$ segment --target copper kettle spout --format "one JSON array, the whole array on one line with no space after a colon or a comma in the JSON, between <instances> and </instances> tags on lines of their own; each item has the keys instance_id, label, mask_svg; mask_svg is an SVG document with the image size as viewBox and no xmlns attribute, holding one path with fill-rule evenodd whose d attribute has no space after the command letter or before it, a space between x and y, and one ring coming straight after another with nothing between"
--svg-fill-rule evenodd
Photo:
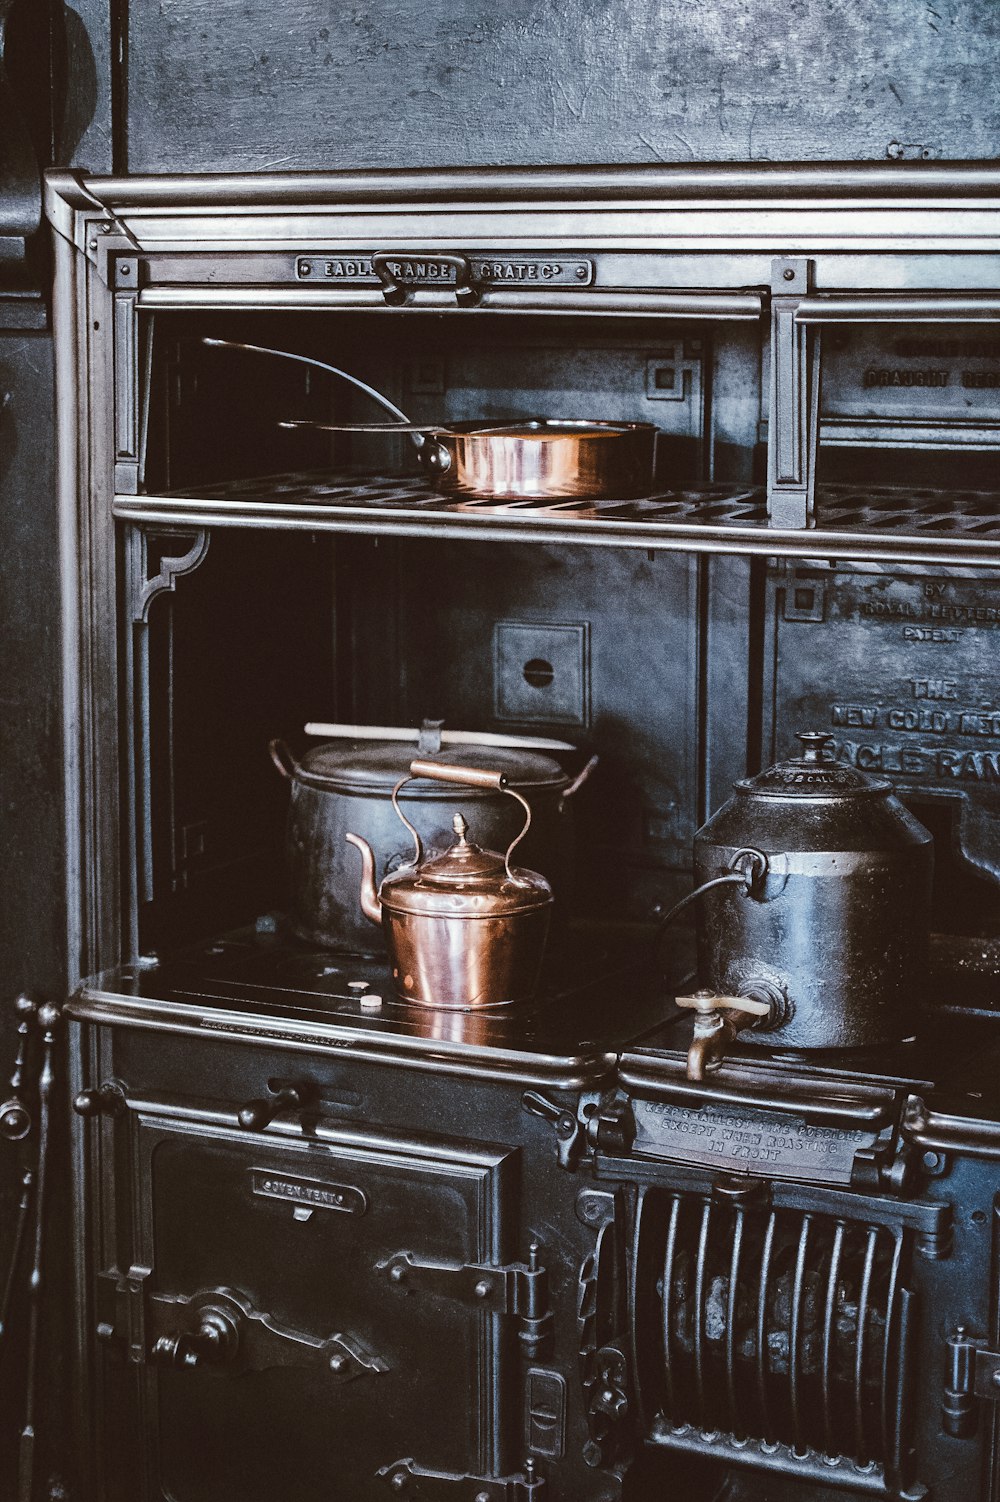
<instances>
[{"instance_id":1,"label":"copper kettle spout","mask_svg":"<svg viewBox=\"0 0 1000 1502\"><path fill-rule=\"evenodd\" d=\"M371 846L362 838L352 833L346 833L346 840L358 849L362 858L362 867L360 889L360 901L363 912L372 922L381 925L382 921L382 911L375 880L375 860Z\"/></svg>"}]
</instances>

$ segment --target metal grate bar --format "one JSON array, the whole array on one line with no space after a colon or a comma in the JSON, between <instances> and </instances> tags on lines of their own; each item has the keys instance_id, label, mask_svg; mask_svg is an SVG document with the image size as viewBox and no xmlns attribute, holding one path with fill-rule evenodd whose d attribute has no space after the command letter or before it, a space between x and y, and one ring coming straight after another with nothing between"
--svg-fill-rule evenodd
<instances>
[{"instance_id":1,"label":"metal grate bar","mask_svg":"<svg viewBox=\"0 0 1000 1502\"><path fill-rule=\"evenodd\" d=\"M681 1200L680 1195L673 1195L664 1251L662 1278L662 1329L664 1364L664 1374L666 1390L666 1412L672 1415L675 1411L675 1390L671 1343L672 1323L674 1314L673 1295L674 1271Z\"/></svg>"},{"instance_id":2,"label":"metal grate bar","mask_svg":"<svg viewBox=\"0 0 1000 1502\"><path fill-rule=\"evenodd\" d=\"M772 1210L769 1214L762 1247L758 1293L756 1342L758 1398L761 1418L761 1432L765 1440L770 1441L772 1436L768 1392L768 1323L767 1316L776 1225L776 1214Z\"/></svg>"},{"instance_id":3,"label":"metal grate bar","mask_svg":"<svg viewBox=\"0 0 1000 1502\"><path fill-rule=\"evenodd\" d=\"M640 1251L644 1230L644 1224L649 1196L648 1188L641 1188L638 1195L632 1241L632 1248L627 1275L627 1314L630 1337L634 1396L638 1421L645 1428L646 1422L641 1371L638 1348L638 1307L639 1293L637 1282L641 1265Z\"/></svg>"},{"instance_id":4,"label":"metal grate bar","mask_svg":"<svg viewBox=\"0 0 1000 1502\"><path fill-rule=\"evenodd\" d=\"M693 1339L696 1404L699 1424L703 1427L708 1427L708 1417L706 1409L705 1366L706 1300L707 1267L712 1208L711 1199L704 1199L698 1237L695 1272Z\"/></svg>"},{"instance_id":5,"label":"metal grate bar","mask_svg":"<svg viewBox=\"0 0 1000 1502\"><path fill-rule=\"evenodd\" d=\"M877 1227L869 1226L867 1232L867 1240L857 1308L857 1318L854 1383L855 1435L855 1456L862 1461L868 1459L864 1411L864 1371L870 1311L870 1299L878 1231Z\"/></svg>"},{"instance_id":6,"label":"metal grate bar","mask_svg":"<svg viewBox=\"0 0 1000 1502\"><path fill-rule=\"evenodd\" d=\"M908 1230L821 1212L816 1206L771 1208L707 1194L650 1185L642 1212L643 1231L634 1336L644 1372L652 1437L683 1447L683 1433L712 1434L740 1447L760 1445L762 1455L782 1451L785 1467L851 1467L851 1476L903 1472L909 1295L904 1283Z\"/></svg>"},{"instance_id":7,"label":"metal grate bar","mask_svg":"<svg viewBox=\"0 0 1000 1502\"><path fill-rule=\"evenodd\" d=\"M890 1412L890 1393L895 1326L898 1318L898 1299L902 1252L902 1237L897 1233L894 1238L893 1250L887 1288L881 1384L881 1426L882 1452L885 1457L889 1457L893 1449L893 1426L894 1414Z\"/></svg>"},{"instance_id":8,"label":"metal grate bar","mask_svg":"<svg viewBox=\"0 0 1000 1502\"><path fill-rule=\"evenodd\" d=\"M902 1480L904 1452L904 1423L908 1405L908 1387L911 1369L911 1346L916 1295L912 1290L903 1286L899 1292L899 1306L897 1352L889 1441L886 1454L886 1473L898 1487Z\"/></svg>"},{"instance_id":9,"label":"metal grate bar","mask_svg":"<svg viewBox=\"0 0 1000 1502\"><path fill-rule=\"evenodd\" d=\"M730 1425L731 1432L738 1437L742 1436L743 1430L736 1380L736 1349L740 1263L744 1237L745 1217L743 1206L736 1205L734 1212L733 1243L730 1262L725 1339L725 1356Z\"/></svg>"},{"instance_id":10,"label":"metal grate bar","mask_svg":"<svg viewBox=\"0 0 1000 1502\"><path fill-rule=\"evenodd\" d=\"M808 1250L811 1215L803 1215L796 1255L792 1293L789 1312L789 1332L788 1373L794 1449L801 1452L804 1448L800 1402L801 1392L800 1353L804 1282Z\"/></svg>"},{"instance_id":11,"label":"metal grate bar","mask_svg":"<svg viewBox=\"0 0 1000 1502\"><path fill-rule=\"evenodd\" d=\"M827 1454L836 1455L832 1384L833 1338L837 1296L845 1234L845 1222L837 1221L832 1244L823 1319L821 1358L821 1385L824 1440Z\"/></svg>"}]
</instances>

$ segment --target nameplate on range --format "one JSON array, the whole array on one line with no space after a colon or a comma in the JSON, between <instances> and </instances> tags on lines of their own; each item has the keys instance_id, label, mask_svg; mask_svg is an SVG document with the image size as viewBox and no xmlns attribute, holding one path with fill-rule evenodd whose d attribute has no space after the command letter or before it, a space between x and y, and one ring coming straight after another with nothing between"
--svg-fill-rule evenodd
<instances>
[{"instance_id":1,"label":"nameplate on range","mask_svg":"<svg viewBox=\"0 0 1000 1502\"><path fill-rule=\"evenodd\" d=\"M480 287L535 287L559 285L588 286L594 281L594 262L585 258L536 255L515 256L478 254L468 256L472 285ZM348 251L317 255L298 255L294 262L295 280L302 282L354 285L379 285L381 281L371 265L371 252ZM399 285L416 288L451 288L456 282L456 266L414 254L387 258L386 267Z\"/></svg>"},{"instance_id":2,"label":"nameplate on range","mask_svg":"<svg viewBox=\"0 0 1000 1502\"><path fill-rule=\"evenodd\" d=\"M255 1168L250 1170L251 1191L255 1196L289 1202L294 1205L358 1215L364 1214L368 1207L367 1197L363 1191L351 1185L310 1180L274 1171Z\"/></svg>"},{"instance_id":3,"label":"nameplate on range","mask_svg":"<svg viewBox=\"0 0 1000 1502\"><path fill-rule=\"evenodd\" d=\"M831 1183L849 1183L856 1152L874 1146L877 1134L808 1124L804 1121L764 1111L733 1110L710 1106L696 1108L638 1100L632 1101L636 1130L634 1151L648 1156L669 1158L732 1171Z\"/></svg>"}]
</instances>

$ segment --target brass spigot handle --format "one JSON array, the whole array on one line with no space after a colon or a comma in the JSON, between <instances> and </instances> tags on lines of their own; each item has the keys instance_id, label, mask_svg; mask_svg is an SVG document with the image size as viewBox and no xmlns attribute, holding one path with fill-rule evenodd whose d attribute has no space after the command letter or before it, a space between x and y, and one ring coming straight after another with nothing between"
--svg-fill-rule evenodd
<instances>
[{"instance_id":1,"label":"brass spigot handle","mask_svg":"<svg viewBox=\"0 0 1000 1502\"><path fill-rule=\"evenodd\" d=\"M693 1038L688 1053L687 1076L691 1081L702 1082L707 1070L719 1066L737 1033L771 1014L771 1004L743 996L723 996L708 990L701 990L690 995L676 998L677 1006L695 1011Z\"/></svg>"},{"instance_id":2,"label":"brass spigot handle","mask_svg":"<svg viewBox=\"0 0 1000 1502\"><path fill-rule=\"evenodd\" d=\"M721 995L705 990L688 995L675 997L676 1004L682 1008L694 1010L701 1016L708 1017L723 1010L755 1017L768 1016L771 1010L770 1003L760 1001L744 996L735 996Z\"/></svg>"}]
</instances>

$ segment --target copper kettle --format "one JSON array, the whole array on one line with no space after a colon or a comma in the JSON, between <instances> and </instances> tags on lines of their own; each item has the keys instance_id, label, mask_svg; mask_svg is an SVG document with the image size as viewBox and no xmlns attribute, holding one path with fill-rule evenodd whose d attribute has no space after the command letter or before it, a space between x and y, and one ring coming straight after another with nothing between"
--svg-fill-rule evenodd
<instances>
[{"instance_id":1,"label":"copper kettle","mask_svg":"<svg viewBox=\"0 0 1000 1502\"><path fill-rule=\"evenodd\" d=\"M396 990L402 999L430 1007L468 1010L527 1000L535 991L546 942L552 905L552 890L543 875L510 865L512 853L531 825L530 807L502 773L414 759L408 776L398 781L391 796L397 815L413 836L415 853L411 863L387 875L376 893L374 854L366 841L351 832L345 838L362 853L361 906L368 919L383 926ZM404 784L419 777L505 792L524 806L525 825L504 854L482 849L467 837L468 826L460 813L453 818L456 841L447 851L425 859L419 834L400 809L397 796Z\"/></svg>"}]
</instances>

